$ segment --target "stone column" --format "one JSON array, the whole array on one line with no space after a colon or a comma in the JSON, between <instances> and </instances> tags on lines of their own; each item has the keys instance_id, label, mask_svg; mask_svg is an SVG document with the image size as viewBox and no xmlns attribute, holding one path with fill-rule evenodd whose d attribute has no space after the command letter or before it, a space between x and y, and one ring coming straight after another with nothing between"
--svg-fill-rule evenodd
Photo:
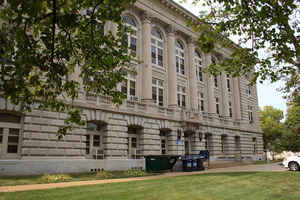
<instances>
[{"instance_id":1,"label":"stone column","mask_svg":"<svg viewBox=\"0 0 300 200\"><path fill-rule=\"evenodd\" d=\"M151 103L152 101L152 73L151 54L151 19L148 13L144 13L143 18L143 64L142 83L142 101L146 103Z\"/></svg>"},{"instance_id":2,"label":"stone column","mask_svg":"<svg viewBox=\"0 0 300 200\"><path fill-rule=\"evenodd\" d=\"M214 95L214 78L213 76L208 74L207 77L207 93L208 99L207 97L208 103L208 113L216 113L216 109ZM207 54L205 58L206 66L208 68L211 63L211 54Z\"/></svg>"},{"instance_id":3,"label":"stone column","mask_svg":"<svg viewBox=\"0 0 300 200\"><path fill-rule=\"evenodd\" d=\"M226 74L227 73L223 72L221 74L221 80L222 96L222 115L226 117L229 117L229 107L228 92L227 85Z\"/></svg>"},{"instance_id":4,"label":"stone column","mask_svg":"<svg viewBox=\"0 0 300 200\"><path fill-rule=\"evenodd\" d=\"M189 64L189 91L190 103L190 107L192 110L196 110L197 108L197 89L196 74L195 59L194 57L195 53L195 48L194 41L191 37L188 41L188 54L189 60L188 58Z\"/></svg>"},{"instance_id":5,"label":"stone column","mask_svg":"<svg viewBox=\"0 0 300 200\"><path fill-rule=\"evenodd\" d=\"M177 78L175 62L175 30L173 26L169 26L168 31L168 39L167 37L168 43L168 103L169 107L176 108L177 106Z\"/></svg>"},{"instance_id":6,"label":"stone column","mask_svg":"<svg viewBox=\"0 0 300 200\"><path fill-rule=\"evenodd\" d=\"M234 77L233 80L233 90L234 102L233 106L234 105L233 109L234 117L235 120L241 120L241 105L240 98L239 79L238 77Z\"/></svg>"}]
</instances>

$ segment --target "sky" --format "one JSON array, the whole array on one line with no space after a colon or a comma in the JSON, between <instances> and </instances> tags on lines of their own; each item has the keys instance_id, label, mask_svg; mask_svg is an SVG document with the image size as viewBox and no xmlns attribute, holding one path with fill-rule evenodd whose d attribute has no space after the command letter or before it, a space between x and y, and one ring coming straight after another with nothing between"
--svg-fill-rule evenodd
<instances>
[{"instance_id":1,"label":"sky","mask_svg":"<svg viewBox=\"0 0 300 200\"><path fill-rule=\"evenodd\" d=\"M285 95L281 92L277 90L284 86L284 83L279 81L275 83L271 83L267 81L263 82L265 83L257 83L257 89L258 97L259 107L263 108L265 106L270 105L276 108L282 110L286 115L286 108L287 110L286 101L283 97ZM197 4L197 6L192 5L193 0L185 0L185 3L181 0L172 0L179 4L183 7L191 12L196 15L199 15L201 4ZM232 40L234 40L234 37L231 37Z\"/></svg>"}]
</instances>

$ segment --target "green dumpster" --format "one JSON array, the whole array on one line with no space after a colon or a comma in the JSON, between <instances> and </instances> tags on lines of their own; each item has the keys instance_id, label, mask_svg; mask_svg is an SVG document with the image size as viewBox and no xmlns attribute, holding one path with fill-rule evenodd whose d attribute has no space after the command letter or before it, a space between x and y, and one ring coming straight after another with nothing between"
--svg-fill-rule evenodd
<instances>
[{"instance_id":1,"label":"green dumpster","mask_svg":"<svg viewBox=\"0 0 300 200\"><path fill-rule=\"evenodd\" d=\"M147 155L149 156L145 156L146 166L146 170L149 172L157 172L167 170L171 170L175 164L179 157L179 156L161 155Z\"/></svg>"}]
</instances>

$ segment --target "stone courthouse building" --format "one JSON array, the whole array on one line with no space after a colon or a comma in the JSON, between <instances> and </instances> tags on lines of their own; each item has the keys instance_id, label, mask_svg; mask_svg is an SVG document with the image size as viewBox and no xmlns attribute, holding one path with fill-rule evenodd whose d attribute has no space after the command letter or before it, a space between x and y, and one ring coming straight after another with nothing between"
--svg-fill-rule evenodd
<instances>
[{"instance_id":1,"label":"stone courthouse building","mask_svg":"<svg viewBox=\"0 0 300 200\"><path fill-rule=\"evenodd\" d=\"M121 170L144 166L144 155L173 155L198 154L200 150L209 149L211 156L211 160L256 159L262 158L263 150L262 133L259 123L257 93L256 86L249 86L249 76L234 78L224 73L217 76L209 76L201 71L212 62L217 62L223 57L230 56L230 49L218 48L214 54L203 54L198 47L197 40L198 34L185 25L191 19L197 19L194 15L170 0L137 0L134 6L130 7L123 14L123 19L134 31L128 35L127 43L131 51L135 52L138 60L143 62L133 64L138 74L126 73L127 78L118 88L127 95L127 100L119 107L112 105L108 97L89 94L82 94L76 103L83 111L82 117L87 121L86 127L77 127L61 140L57 139L56 133L59 127L63 125L67 114L36 110L26 113L18 113L18 107L11 104L4 99L0 99L0 175L69 172L96 171L100 169L111 170ZM114 32L117 28L114 24L108 23L105 28Z\"/></svg>"}]
</instances>

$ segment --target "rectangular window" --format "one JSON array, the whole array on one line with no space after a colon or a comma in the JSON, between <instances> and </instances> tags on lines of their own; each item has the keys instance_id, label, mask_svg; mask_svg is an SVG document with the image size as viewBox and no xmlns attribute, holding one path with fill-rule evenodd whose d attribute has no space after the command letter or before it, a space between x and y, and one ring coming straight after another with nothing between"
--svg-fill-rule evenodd
<instances>
[{"instance_id":1,"label":"rectangular window","mask_svg":"<svg viewBox=\"0 0 300 200\"><path fill-rule=\"evenodd\" d=\"M181 86L177 86L177 96L178 106L183 108L186 107L186 91L185 87Z\"/></svg>"},{"instance_id":2,"label":"rectangular window","mask_svg":"<svg viewBox=\"0 0 300 200\"><path fill-rule=\"evenodd\" d=\"M164 94L163 81L158 79L152 79L152 99L155 101L153 102L159 105L159 106L163 106L164 96Z\"/></svg>"},{"instance_id":3,"label":"rectangular window","mask_svg":"<svg viewBox=\"0 0 300 200\"><path fill-rule=\"evenodd\" d=\"M202 93L198 93L198 110L199 110L203 112L204 110L204 94Z\"/></svg>"},{"instance_id":4,"label":"rectangular window","mask_svg":"<svg viewBox=\"0 0 300 200\"><path fill-rule=\"evenodd\" d=\"M96 147L100 147L100 135L94 135L93 138L93 146Z\"/></svg>"},{"instance_id":5,"label":"rectangular window","mask_svg":"<svg viewBox=\"0 0 300 200\"><path fill-rule=\"evenodd\" d=\"M124 72L125 80L122 82L121 87L121 91L127 98L128 99L132 99L132 97L136 97L136 75L133 73Z\"/></svg>"},{"instance_id":6,"label":"rectangular window","mask_svg":"<svg viewBox=\"0 0 300 200\"><path fill-rule=\"evenodd\" d=\"M7 149L7 153L16 153L14 154L18 153L18 149L19 137L19 129L15 129L11 128L9 129L8 142Z\"/></svg>"},{"instance_id":7,"label":"rectangular window","mask_svg":"<svg viewBox=\"0 0 300 200\"><path fill-rule=\"evenodd\" d=\"M251 124L253 121L253 113L252 108L253 110L252 106L248 106L248 118Z\"/></svg>"},{"instance_id":8,"label":"rectangular window","mask_svg":"<svg viewBox=\"0 0 300 200\"><path fill-rule=\"evenodd\" d=\"M130 96L136 96L136 82L132 80L130 80Z\"/></svg>"}]
</instances>

